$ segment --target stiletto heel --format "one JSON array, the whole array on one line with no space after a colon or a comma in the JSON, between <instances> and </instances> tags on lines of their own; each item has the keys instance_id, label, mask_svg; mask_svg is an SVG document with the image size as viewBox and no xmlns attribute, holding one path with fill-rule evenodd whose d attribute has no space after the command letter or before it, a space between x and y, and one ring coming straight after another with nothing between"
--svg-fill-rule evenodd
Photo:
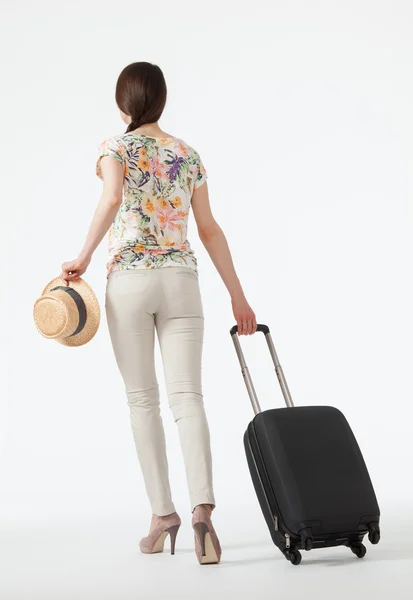
<instances>
[{"instance_id":1,"label":"stiletto heel","mask_svg":"<svg viewBox=\"0 0 413 600\"><path fill-rule=\"evenodd\" d=\"M201 565L206 564L215 564L220 562L222 550L218 538L210 518L210 514L204 505L198 505L194 510L193 514L192 525L194 530L195 544L195 551L198 561Z\"/></svg>"},{"instance_id":2,"label":"stiletto heel","mask_svg":"<svg viewBox=\"0 0 413 600\"><path fill-rule=\"evenodd\" d=\"M171 555L175 555L175 546L177 534L179 530L180 526L179 524L174 526L169 527L166 531L169 533L170 537L171 551Z\"/></svg>"},{"instance_id":3,"label":"stiletto heel","mask_svg":"<svg viewBox=\"0 0 413 600\"><path fill-rule=\"evenodd\" d=\"M199 522L194 524L193 528L198 539L201 549L202 556L205 557L206 555L205 539L208 532L208 528L206 524L202 522Z\"/></svg>"}]
</instances>

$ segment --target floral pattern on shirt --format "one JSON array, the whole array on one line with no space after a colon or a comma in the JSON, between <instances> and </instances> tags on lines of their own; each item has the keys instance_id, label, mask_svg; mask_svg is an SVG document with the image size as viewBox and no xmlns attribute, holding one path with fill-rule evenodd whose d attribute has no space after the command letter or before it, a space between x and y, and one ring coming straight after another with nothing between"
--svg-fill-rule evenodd
<instances>
[{"instance_id":1,"label":"floral pattern on shirt","mask_svg":"<svg viewBox=\"0 0 413 600\"><path fill-rule=\"evenodd\" d=\"M187 266L197 271L197 260L187 238L188 219L193 191L201 186L206 180L207 174L198 152L179 138L155 138L135 133L129 133L105 139L99 146L96 173L102 180L101 161L102 156L112 156L122 164L124 179L122 202L109 231L109 258L106 264L107 276L113 271L137 268L147 268Z\"/></svg>"}]
</instances>

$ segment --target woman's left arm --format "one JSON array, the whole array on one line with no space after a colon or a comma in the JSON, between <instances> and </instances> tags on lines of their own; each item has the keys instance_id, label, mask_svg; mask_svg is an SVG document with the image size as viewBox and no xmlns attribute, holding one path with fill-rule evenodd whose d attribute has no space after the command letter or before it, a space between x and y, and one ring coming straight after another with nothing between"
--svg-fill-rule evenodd
<instances>
[{"instance_id":1,"label":"woman's left arm","mask_svg":"<svg viewBox=\"0 0 413 600\"><path fill-rule=\"evenodd\" d=\"M86 270L92 259L93 253L109 229L117 213L123 197L123 168L119 161L111 156L103 156L101 159L101 169L104 185L102 194L91 223L84 245L76 259L63 263L61 267L62 269L60 276L67 284L70 281L78 279Z\"/></svg>"}]
</instances>

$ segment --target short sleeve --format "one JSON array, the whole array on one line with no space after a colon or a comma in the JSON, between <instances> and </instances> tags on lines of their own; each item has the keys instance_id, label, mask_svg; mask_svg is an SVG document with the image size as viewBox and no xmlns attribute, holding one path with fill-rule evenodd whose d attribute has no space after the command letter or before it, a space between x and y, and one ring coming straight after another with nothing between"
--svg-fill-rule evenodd
<instances>
[{"instance_id":1,"label":"short sleeve","mask_svg":"<svg viewBox=\"0 0 413 600\"><path fill-rule=\"evenodd\" d=\"M195 173L195 179L194 188L195 190L199 188L207 179L207 173L204 165L198 153L196 153L195 156L195 164L196 168Z\"/></svg>"},{"instance_id":2,"label":"short sleeve","mask_svg":"<svg viewBox=\"0 0 413 600\"><path fill-rule=\"evenodd\" d=\"M101 179L103 179L101 168L101 161L102 157L107 156L111 156L117 160L123 165L125 161L125 154L123 146L114 138L108 138L101 143L98 148L98 156L96 164L96 175Z\"/></svg>"}]
</instances>

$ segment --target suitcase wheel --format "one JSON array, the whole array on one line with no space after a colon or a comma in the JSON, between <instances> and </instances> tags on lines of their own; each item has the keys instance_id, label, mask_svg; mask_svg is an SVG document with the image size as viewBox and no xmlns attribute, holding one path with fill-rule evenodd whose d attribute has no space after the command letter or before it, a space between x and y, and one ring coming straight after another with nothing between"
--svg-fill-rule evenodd
<instances>
[{"instance_id":1,"label":"suitcase wheel","mask_svg":"<svg viewBox=\"0 0 413 600\"><path fill-rule=\"evenodd\" d=\"M310 551L313 547L313 541L311 537L306 537L303 543L303 549L307 550L305 551Z\"/></svg>"},{"instance_id":2,"label":"suitcase wheel","mask_svg":"<svg viewBox=\"0 0 413 600\"><path fill-rule=\"evenodd\" d=\"M311 528L306 528L302 530L301 531L301 546L304 550L309 551L313 548L313 543L312 532Z\"/></svg>"},{"instance_id":3,"label":"suitcase wheel","mask_svg":"<svg viewBox=\"0 0 413 600\"><path fill-rule=\"evenodd\" d=\"M351 551L359 558L363 558L366 554L366 548L363 543L359 542L355 542L350 545L350 547Z\"/></svg>"},{"instance_id":4,"label":"suitcase wheel","mask_svg":"<svg viewBox=\"0 0 413 600\"><path fill-rule=\"evenodd\" d=\"M299 565L301 563L302 557L301 553L297 550L293 549L293 550L288 549L284 551L284 554L287 560L291 562L291 564L295 565Z\"/></svg>"},{"instance_id":5,"label":"suitcase wheel","mask_svg":"<svg viewBox=\"0 0 413 600\"><path fill-rule=\"evenodd\" d=\"M378 523L376 522L372 522L374 523L369 523L369 533L368 537L370 542L373 544L377 544L380 540L380 528Z\"/></svg>"}]
</instances>

